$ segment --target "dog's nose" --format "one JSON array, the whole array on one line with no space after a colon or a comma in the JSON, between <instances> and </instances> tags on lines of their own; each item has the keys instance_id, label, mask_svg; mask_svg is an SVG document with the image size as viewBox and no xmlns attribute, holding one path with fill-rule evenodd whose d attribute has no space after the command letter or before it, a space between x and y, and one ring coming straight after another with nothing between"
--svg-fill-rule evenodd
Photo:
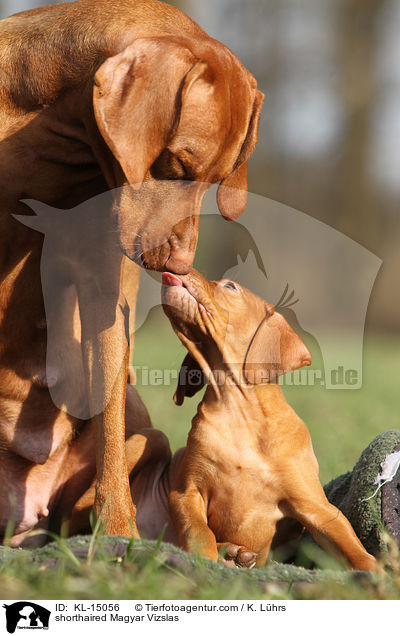
<instances>
[{"instance_id":1,"label":"dog's nose","mask_svg":"<svg viewBox=\"0 0 400 636\"><path fill-rule=\"evenodd\" d=\"M175 251L173 255L169 258L165 265L164 270L169 271L175 274L179 274L184 275L190 272L193 260L193 255L186 252L180 253L180 251Z\"/></svg>"},{"instance_id":2,"label":"dog's nose","mask_svg":"<svg viewBox=\"0 0 400 636\"><path fill-rule=\"evenodd\" d=\"M312 357L311 354L305 345L303 343L302 360L302 366L307 366L311 365L312 361Z\"/></svg>"}]
</instances>

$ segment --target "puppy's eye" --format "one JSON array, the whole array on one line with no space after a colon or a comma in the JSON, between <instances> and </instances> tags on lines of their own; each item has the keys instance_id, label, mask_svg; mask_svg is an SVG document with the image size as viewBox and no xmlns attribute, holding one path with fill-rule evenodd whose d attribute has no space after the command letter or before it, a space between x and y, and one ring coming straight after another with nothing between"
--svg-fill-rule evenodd
<instances>
[{"instance_id":1,"label":"puppy's eye","mask_svg":"<svg viewBox=\"0 0 400 636\"><path fill-rule=\"evenodd\" d=\"M224 284L224 288L230 289L236 291L238 291L238 289L234 282L229 281L225 283Z\"/></svg>"}]
</instances>

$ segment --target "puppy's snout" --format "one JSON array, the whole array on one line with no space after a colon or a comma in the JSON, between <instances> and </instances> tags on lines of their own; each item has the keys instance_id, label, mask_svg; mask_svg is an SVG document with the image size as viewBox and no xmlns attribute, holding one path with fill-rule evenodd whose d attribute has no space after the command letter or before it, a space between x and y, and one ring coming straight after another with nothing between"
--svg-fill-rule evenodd
<instances>
[{"instance_id":1,"label":"puppy's snout","mask_svg":"<svg viewBox=\"0 0 400 636\"><path fill-rule=\"evenodd\" d=\"M176 276L173 274L169 272L164 272L162 275L162 284L166 286L178 286L182 287L183 285L182 281Z\"/></svg>"}]
</instances>

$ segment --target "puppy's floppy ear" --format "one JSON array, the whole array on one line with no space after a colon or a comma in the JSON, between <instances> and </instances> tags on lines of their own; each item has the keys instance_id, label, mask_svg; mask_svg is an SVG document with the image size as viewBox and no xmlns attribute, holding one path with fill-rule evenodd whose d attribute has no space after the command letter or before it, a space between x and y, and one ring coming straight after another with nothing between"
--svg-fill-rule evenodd
<instances>
[{"instance_id":1,"label":"puppy's floppy ear","mask_svg":"<svg viewBox=\"0 0 400 636\"><path fill-rule=\"evenodd\" d=\"M193 397L196 393L202 389L205 384L205 380L204 375L199 365L190 354L187 354L182 363L179 375L177 388L173 398L176 405L182 405L185 397Z\"/></svg>"},{"instance_id":2,"label":"puppy's floppy ear","mask_svg":"<svg viewBox=\"0 0 400 636\"><path fill-rule=\"evenodd\" d=\"M217 198L218 207L223 217L230 221L236 220L246 208L248 198L247 179L247 161L254 150L257 142L262 103L265 96L257 90L248 131L246 138L235 166L231 174L222 181L218 189Z\"/></svg>"},{"instance_id":3,"label":"puppy's floppy ear","mask_svg":"<svg viewBox=\"0 0 400 636\"><path fill-rule=\"evenodd\" d=\"M107 59L96 73L93 99L95 116L100 132L122 168L128 181L134 189L139 189L146 174L151 166L166 146L179 121L182 95L188 91L204 69L204 64L196 61L194 55L183 45L168 37L139 38L119 54Z\"/></svg>"},{"instance_id":4,"label":"puppy's floppy ear","mask_svg":"<svg viewBox=\"0 0 400 636\"><path fill-rule=\"evenodd\" d=\"M279 376L311 364L311 354L300 338L293 330L280 313L267 314L260 323L253 336L248 347L243 365L243 374L246 381L250 384L259 384L267 382L276 382Z\"/></svg>"}]
</instances>

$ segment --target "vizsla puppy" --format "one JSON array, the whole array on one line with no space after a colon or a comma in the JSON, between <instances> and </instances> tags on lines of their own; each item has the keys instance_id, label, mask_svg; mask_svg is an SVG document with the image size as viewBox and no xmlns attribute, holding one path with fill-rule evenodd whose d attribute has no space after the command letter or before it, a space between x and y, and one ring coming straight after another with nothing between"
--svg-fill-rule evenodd
<instances>
[{"instance_id":1,"label":"vizsla puppy","mask_svg":"<svg viewBox=\"0 0 400 636\"><path fill-rule=\"evenodd\" d=\"M208 379L209 385L194 417L186 448L172 479L169 506L180 547L217 561L219 545L225 544L227 557L242 565L264 565L270 548L300 534L304 526L322 546L343 556L354 569L375 570L375 558L366 552L348 521L339 510L328 502L318 478L318 467L307 428L286 402L278 380L280 375L311 363L310 352L273 306L231 281L209 282L194 270L188 274L178 277L168 273L163 274L163 307L177 335L189 351L183 366L191 375L203 372ZM180 405L186 395L192 395L202 386L197 375L190 385L187 373L181 375L175 400Z\"/></svg>"},{"instance_id":2,"label":"vizsla puppy","mask_svg":"<svg viewBox=\"0 0 400 636\"><path fill-rule=\"evenodd\" d=\"M81 439L90 439L88 419L92 424L97 471L95 513L106 511L108 534L137 535L128 474L135 468L127 463L125 451L125 420L129 421L129 434L141 429L132 394L126 399L129 331L127 324L130 304L132 322L139 272L135 263L150 269L187 273L195 254L202 197L210 183L219 183L218 204L223 217L236 219L246 206L246 165L256 143L262 97L254 79L230 50L214 40L179 10L155 0L78 0L21 13L0 22L0 440L0 533L4 532L8 521L15 521L14 545L22 542L25 531L36 526L40 518L59 514L68 491L68 506L91 484L91 478L72 488L74 467ZM95 224L95 238L75 232L73 251L62 245L47 268L58 284L51 311L44 312L40 266L43 239L26 216L24 225L14 217L32 213L23 200L37 200L52 209L67 211L110 189L114 198ZM64 382L77 405L88 402L89 416L78 417L68 411L68 399L62 409L54 405L48 389ZM45 366L48 320L60 325L60 337L51 368Z\"/></svg>"}]
</instances>

